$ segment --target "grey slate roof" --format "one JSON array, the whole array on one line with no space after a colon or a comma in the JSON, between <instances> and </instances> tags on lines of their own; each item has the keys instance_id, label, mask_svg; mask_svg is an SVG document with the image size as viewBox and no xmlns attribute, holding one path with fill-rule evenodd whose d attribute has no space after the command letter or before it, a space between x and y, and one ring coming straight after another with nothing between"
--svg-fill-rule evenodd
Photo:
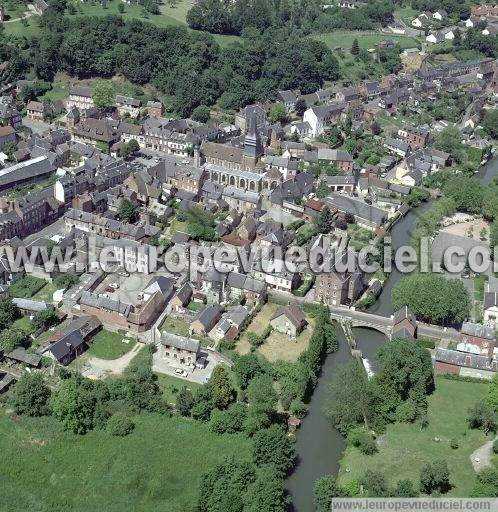
<instances>
[{"instance_id":1,"label":"grey slate roof","mask_svg":"<svg viewBox=\"0 0 498 512\"><path fill-rule=\"evenodd\" d=\"M48 350L53 356L57 361L61 361L64 357L68 356L75 350L84 345L85 341L81 334L76 330L69 332L62 338L56 342L51 345Z\"/></svg>"},{"instance_id":2,"label":"grey slate roof","mask_svg":"<svg viewBox=\"0 0 498 512\"><path fill-rule=\"evenodd\" d=\"M161 333L161 344L166 346L170 346L178 349L198 353L200 346L200 342L197 340L191 338L180 336L166 332Z\"/></svg>"}]
</instances>

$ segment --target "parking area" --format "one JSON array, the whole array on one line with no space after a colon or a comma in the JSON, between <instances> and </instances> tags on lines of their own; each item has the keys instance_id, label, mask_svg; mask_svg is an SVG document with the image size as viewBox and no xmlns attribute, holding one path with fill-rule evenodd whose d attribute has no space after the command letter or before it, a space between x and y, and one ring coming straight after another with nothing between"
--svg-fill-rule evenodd
<instances>
[{"instance_id":1,"label":"parking area","mask_svg":"<svg viewBox=\"0 0 498 512\"><path fill-rule=\"evenodd\" d=\"M215 366L221 363L213 352L201 352L201 357L206 357L207 361L206 367L202 369L196 368L195 369L187 367L183 365L173 363L170 359L163 358L163 351L160 345L153 356L152 370L155 372L172 376L201 384L207 383ZM181 370L183 374L179 374Z\"/></svg>"}]
</instances>

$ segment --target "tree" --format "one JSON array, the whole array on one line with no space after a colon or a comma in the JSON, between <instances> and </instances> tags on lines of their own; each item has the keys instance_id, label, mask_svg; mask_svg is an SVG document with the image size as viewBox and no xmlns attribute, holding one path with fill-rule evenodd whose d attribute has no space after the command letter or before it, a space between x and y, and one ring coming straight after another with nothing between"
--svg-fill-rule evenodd
<instances>
[{"instance_id":1,"label":"tree","mask_svg":"<svg viewBox=\"0 0 498 512\"><path fill-rule=\"evenodd\" d=\"M443 191L445 195L454 199L457 210L473 213L481 213L483 207L484 195L484 188L475 177L461 176L455 176L455 177L447 181L443 188Z\"/></svg>"},{"instance_id":2,"label":"tree","mask_svg":"<svg viewBox=\"0 0 498 512\"><path fill-rule=\"evenodd\" d=\"M326 197L330 194L330 189L325 182L326 181L320 181L319 185L316 188L316 194L319 199L322 199Z\"/></svg>"},{"instance_id":3,"label":"tree","mask_svg":"<svg viewBox=\"0 0 498 512\"><path fill-rule=\"evenodd\" d=\"M120 152L120 155L124 158L126 158L135 153L140 149L139 143L134 139L131 139L129 142L124 145Z\"/></svg>"},{"instance_id":4,"label":"tree","mask_svg":"<svg viewBox=\"0 0 498 512\"><path fill-rule=\"evenodd\" d=\"M352 428L363 423L368 429L371 424L376 422L376 405L377 399L374 388L368 379L364 369L360 367L356 361L353 361L348 364L339 368L333 377L329 386L324 409L326 416L330 419L334 426L343 433L347 433Z\"/></svg>"},{"instance_id":5,"label":"tree","mask_svg":"<svg viewBox=\"0 0 498 512\"><path fill-rule=\"evenodd\" d=\"M450 475L447 463L445 460L437 460L433 462L425 464L421 469L420 478L421 489L423 493L430 494L435 491L442 493L446 493L451 487L449 479Z\"/></svg>"},{"instance_id":6,"label":"tree","mask_svg":"<svg viewBox=\"0 0 498 512\"><path fill-rule=\"evenodd\" d=\"M374 121L371 125L371 130L372 134L376 136L380 135L380 134L382 130L380 124L376 121Z\"/></svg>"},{"instance_id":7,"label":"tree","mask_svg":"<svg viewBox=\"0 0 498 512\"><path fill-rule=\"evenodd\" d=\"M210 430L219 434L228 433L234 433L243 431L244 429L248 414L248 409L246 405L240 402L232 404L225 410L214 409L211 413Z\"/></svg>"},{"instance_id":8,"label":"tree","mask_svg":"<svg viewBox=\"0 0 498 512\"><path fill-rule=\"evenodd\" d=\"M239 462L232 459L228 459L202 475L199 490L198 508L199 512L241 512L244 508L244 497L248 488L255 480L255 469L252 463L244 461Z\"/></svg>"},{"instance_id":9,"label":"tree","mask_svg":"<svg viewBox=\"0 0 498 512\"><path fill-rule=\"evenodd\" d=\"M51 396L51 392L45 381L43 375L39 373L31 373L33 374L24 373L19 379L14 389L14 393L12 399L12 405L16 414L21 414L31 416L42 416L50 414L49 401Z\"/></svg>"},{"instance_id":10,"label":"tree","mask_svg":"<svg viewBox=\"0 0 498 512\"><path fill-rule=\"evenodd\" d=\"M286 435L285 431L278 425L272 425L270 428L261 430L254 435L253 440L253 459L257 467L266 464L272 464L280 475L284 476L292 468L295 455L294 440Z\"/></svg>"},{"instance_id":11,"label":"tree","mask_svg":"<svg viewBox=\"0 0 498 512\"><path fill-rule=\"evenodd\" d=\"M368 497L384 497L388 496L388 492L386 480L384 475L379 471L367 470L363 476L360 480L360 484L363 486L365 493Z\"/></svg>"},{"instance_id":12,"label":"tree","mask_svg":"<svg viewBox=\"0 0 498 512\"><path fill-rule=\"evenodd\" d=\"M328 205L325 205L320 213L315 219L315 224L318 232L325 234L330 233L333 228L333 215Z\"/></svg>"},{"instance_id":13,"label":"tree","mask_svg":"<svg viewBox=\"0 0 498 512\"><path fill-rule=\"evenodd\" d=\"M485 111L484 117L482 121L482 126L484 130L490 137L494 139L498 139L498 110L494 109L490 109Z\"/></svg>"},{"instance_id":14,"label":"tree","mask_svg":"<svg viewBox=\"0 0 498 512\"><path fill-rule=\"evenodd\" d=\"M163 397L160 389L157 383L157 376L153 373L149 367L138 366L128 368L121 380L121 391L122 397L130 408L137 412L143 411L165 413L169 413L170 409Z\"/></svg>"},{"instance_id":15,"label":"tree","mask_svg":"<svg viewBox=\"0 0 498 512\"><path fill-rule=\"evenodd\" d=\"M8 298L0 299L0 330L6 329L11 326L16 319L20 317L20 312L16 305Z\"/></svg>"},{"instance_id":16,"label":"tree","mask_svg":"<svg viewBox=\"0 0 498 512\"><path fill-rule=\"evenodd\" d=\"M426 396L434 391L434 383L431 358L429 352L419 344L415 343L411 340L402 338L394 338L390 343L382 346L377 355L379 363L381 369L375 377L375 383L378 388L378 393L381 402L380 409L386 421L404 420L413 421L417 415L417 407L424 411L427 407ZM414 409L414 413L400 418L399 407L410 403Z\"/></svg>"},{"instance_id":17,"label":"tree","mask_svg":"<svg viewBox=\"0 0 498 512\"><path fill-rule=\"evenodd\" d=\"M6 329L0 332L0 349L7 353L13 351L17 347L22 346L26 340L27 337L26 332L20 329Z\"/></svg>"},{"instance_id":18,"label":"tree","mask_svg":"<svg viewBox=\"0 0 498 512\"><path fill-rule=\"evenodd\" d=\"M412 481L408 480L398 480L395 486L390 493L392 497L396 497L411 498L416 497L419 495L415 489Z\"/></svg>"},{"instance_id":19,"label":"tree","mask_svg":"<svg viewBox=\"0 0 498 512\"><path fill-rule=\"evenodd\" d=\"M45 310L36 313L33 318L33 324L36 329L46 329L57 324L59 322L59 318L57 315L56 310L52 307L50 307Z\"/></svg>"},{"instance_id":20,"label":"tree","mask_svg":"<svg viewBox=\"0 0 498 512\"><path fill-rule=\"evenodd\" d=\"M99 81L93 89L92 98L94 102L96 108L103 111L106 110L115 104L115 98L116 96L114 87L112 83L108 81Z\"/></svg>"},{"instance_id":21,"label":"tree","mask_svg":"<svg viewBox=\"0 0 498 512\"><path fill-rule=\"evenodd\" d=\"M356 56L359 54L360 50L358 40L355 38L353 41L351 49L351 54Z\"/></svg>"},{"instance_id":22,"label":"tree","mask_svg":"<svg viewBox=\"0 0 498 512\"><path fill-rule=\"evenodd\" d=\"M138 206L126 198L122 198L120 202L118 209L118 215L121 220L130 223L132 223L136 221L138 210Z\"/></svg>"},{"instance_id":23,"label":"tree","mask_svg":"<svg viewBox=\"0 0 498 512\"><path fill-rule=\"evenodd\" d=\"M211 395L214 405L219 409L226 409L231 402L235 401L236 393L227 370L224 366L218 365L214 369L207 385Z\"/></svg>"},{"instance_id":24,"label":"tree","mask_svg":"<svg viewBox=\"0 0 498 512\"><path fill-rule=\"evenodd\" d=\"M244 512L260 512L264 511L273 512L287 512L290 499L285 492L282 479L278 473L271 467L262 467L258 473L255 482L248 486L247 492L244 497Z\"/></svg>"},{"instance_id":25,"label":"tree","mask_svg":"<svg viewBox=\"0 0 498 512\"><path fill-rule=\"evenodd\" d=\"M91 383L85 382L83 378L79 377L73 377L62 381L58 390L51 398L50 403L54 416L62 422L63 428L76 434L84 434L93 428L93 422L96 405L96 399L91 387Z\"/></svg>"},{"instance_id":26,"label":"tree","mask_svg":"<svg viewBox=\"0 0 498 512\"><path fill-rule=\"evenodd\" d=\"M449 153L453 160L457 163L461 163L464 159L465 154L463 146L461 141L462 137L460 130L455 126L449 126L441 131L436 138L436 148Z\"/></svg>"},{"instance_id":27,"label":"tree","mask_svg":"<svg viewBox=\"0 0 498 512\"><path fill-rule=\"evenodd\" d=\"M133 421L127 416L123 413L117 412L110 417L107 422L107 430L111 435L116 436L122 437L126 436L131 433L134 429L135 425Z\"/></svg>"},{"instance_id":28,"label":"tree","mask_svg":"<svg viewBox=\"0 0 498 512\"><path fill-rule=\"evenodd\" d=\"M462 322L468 316L470 309L470 298L467 290L461 281L456 279L447 279L441 276L430 274L418 274L402 278L394 286L392 292L392 305L397 309L407 306L420 320L440 325Z\"/></svg>"},{"instance_id":29,"label":"tree","mask_svg":"<svg viewBox=\"0 0 498 512\"><path fill-rule=\"evenodd\" d=\"M265 369L262 362L258 359L257 355L253 353L250 353L245 355L239 356L235 359L234 366L234 371L239 385L242 389L246 389L250 381L257 375L265 373Z\"/></svg>"},{"instance_id":30,"label":"tree","mask_svg":"<svg viewBox=\"0 0 498 512\"><path fill-rule=\"evenodd\" d=\"M341 497L348 496L344 490L337 486L335 478L333 475L325 475L317 480L314 485L313 491L314 497L314 504L316 512L329 512L331 508L331 500L335 497Z\"/></svg>"},{"instance_id":31,"label":"tree","mask_svg":"<svg viewBox=\"0 0 498 512\"><path fill-rule=\"evenodd\" d=\"M295 104L295 111L298 116L301 117L303 116L305 111L307 110L307 106L305 101L302 99L298 99Z\"/></svg>"},{"instance_id":32,"label":"tree","mask_svg":"<svg viewBox=\"0 0 498 512\"><path fill-rule=\"evenodd\" d=\"M118 11L121 15L122 14L125 12L125 8L123 4L121 3L119 3L118 6Z\"/></svg>"},{"instance_id":33,"label":"tree","mask_svg":"<svg viewBox=\"0 0 498 512\"><path fill-rule=\"evenodd\" d=\"M247 398L252 407L268 412L273 410L277 403L278 397L273 387L273 380L269 375L264 374L253 377L247 388Z\"/></svg>"},{"instance_id":34,"label":"tree","mask_svg":"<svg viewBox=\"0 0 498 512\"><path fill-rule=\"evenodd\" d=\"M271 108L269 114L269 118L272 123L281 122L287 121L286 120L288 115L286 107L281 103L275 103Z\"/></svg>"},{"instance_id":35,"label":"tree","mask_svg":"<svg viewBox=\"0 0 498 512\"><path fill-rule=\"evenodd\" d=\"M195 121L202 123L207 123L207 122L210 118L210 108L205 105L200 105L194 109L191 117Z\"/></svg>"},{"instance_id":36,"label":"tree","mask_svg":"<svg viewBox=\"0 0 498 512\"><path fill-rule=\"evenodd\" d=\"M483 402L477 402L474 406L469 409L467 419L470 428L475 429L480 428L484 430L485 434L489 433L491 431L496 432L497 427L495 414L493 410L487 403Z\"/></svg>"},{"instance_id":37,"label":"tree","mask_svg":"<svg viewBox=\"0 0 498 512\"><path fill-rule=\"evenodd\" d=\"M216 408L212 397L211 390L207 387L202 387L197 390L194 394L194 403L191 410L192 416L195 419L206 422L209 421L211 414L212 410Z\"/></svg>"},{"instance_id":38,"label":"tree","mask_svg":"<svg viewBox=\"0 0 498 512\"><path fill-rule=\"evenodd\" d=\"M2 151L9 159L10 160L17 149L17 145L12 142L8 142L3 145L2 150Z\"/></svg>"},{"instance_id":39,"label":"tree","mask_svg":"<svg viewBox=\"0 0 498 512\"><path fill-rule=\"evenodd\" d=\"M193 395L191 391L185 387L182 387L177 396L176 401L176 408L180 414L180 415L185 416L190 416L194 401Z\"/></svg>"}]
</instances>

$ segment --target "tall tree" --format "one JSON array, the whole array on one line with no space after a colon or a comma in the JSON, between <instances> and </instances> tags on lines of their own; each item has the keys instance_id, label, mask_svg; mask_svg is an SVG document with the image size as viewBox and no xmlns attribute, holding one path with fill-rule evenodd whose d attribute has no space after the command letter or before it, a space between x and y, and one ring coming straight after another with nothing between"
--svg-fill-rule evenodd
<instances>
[{"instance_id":1,"label":"tall tree","mask_svg":"<svg viewBox=\"0 0 498 512\"><path fill-rule=\"evenodd\" d=\"M92 97L95 105L99 110L106 110L115 104L115 99L116 95L114 87L112 83L108 81L99 81L93 89Z\"/></svg>"},{"instance_id":2,"label":"tall tree","mask_svg":"<svg viewBox=\"0 0 498 512\"><path fill-rule=\"evenodd\" d=\"M225 367L218 365L213 371L207 386L211 394L214 405L219 409L226 409L230 403L234 401L236 397L236 392L231 382L230 377Z\"/></svg>"}]
</instances>

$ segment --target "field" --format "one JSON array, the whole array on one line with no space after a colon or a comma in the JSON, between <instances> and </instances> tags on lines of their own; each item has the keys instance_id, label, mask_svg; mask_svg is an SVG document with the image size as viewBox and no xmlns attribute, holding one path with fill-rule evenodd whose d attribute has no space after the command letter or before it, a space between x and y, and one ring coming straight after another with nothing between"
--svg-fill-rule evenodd
<instances>
[{"instance_id":1,"label":"field","mask_svg":"<svg viewBox=\"0 0 498 512\"><path fill-rule=\"evenodd\" d=\"M129 343L123 343L124 336L121 334L108 331L103 328L97 335L93 337L89 344L88 354L95 357L108 360L117 359L130 351L134 347L136 343L134 340L130 339Z\"/></svg>"},{"instance_id":2,"label":"field","mask_svg":"<svg viewBox=\"0 0 498 512\"><path fill-rule=\"evenodd\" d=\"M164 321L159 328L160 332L164 331L181 336L189 336L189 325L185 321L167 316Z\"/></svg>"},{"instance_id":3,"label":"field","mask_svg":"<svg viewBox=\"0 0 498 512\"><path fill-rule=\"evenodd\" d=\"M193 392L199 388L203 386L195 382L191 382L184 379L179 378L164 374L157 373L157 382L164 396L170 404L176 403L176 397L178 392L184 387L188 388Z\"/></svg>"},{"instance_id":4,"label":"field","mask_svg":"<svg viewBox=\"0 0 498 512\"><path fill-rule=\"evenodd\" d=\"M119 0L109 0L105 9L98 3L92 4L85 2L74 1L73 4L76 9L76 13L72 16L92 16L121 15L125 20L138 19L152 24L160 28L165 28L173 26L186 26L186 15L191 6L194 4L194 0L181 0L173 7L170 2L160 7L161 14L155 15L148 13L141 7L137 5L125 5ZM235 36L214 35L214 37L220 45L225 46L239 39ZM120 4L124 6L124 12L120 13L117 8Z\"/></svg>"},{"instance_id":5,"label":"field","mask_svg":"<svg viewBox=\"0 0 498 512\"><path fill-rule=\"evenodd\" d=\"M52 283L47 283L44 287L39 290L33 297L33 299L43 301L51 304L53 300L53 294L57 289L57 287Z\"/></svg>"},{"instance_id":6,"label":"field","mask_svg":"<svg viewBox=\"0 0 498 512\"><path fill-rule=\"evenodd\" d=\"M201 423L176 417L169 418L150 414L141 414L135 418L136 428L132 434L124 438L114 437L104 432L94 431L82 437L60 431L60 424L52 418L9 418L0 410L0 450L2 457L0 472L0 501L2 511L19 512L29 510L40 512L76 512L104 510L108 512L121 512L125 510L145 512L164 510L170 512L189 512L195 509L200 478L201 474L230 455L240 459L249 459L250 441L239 435L221 436L210 433L207 426Z\"/></svg>"},{"instance_id":7,"label":"field","mask_svg":"<svg viewBox=\"0 0 498 512\"><path fill-rule=\"evenodd\" d=\"M296 361L301 353L308 348L309 342L313 327L313 320L306 316L309 324L298 337L294 342L289 336L273 331L260 347L256 350L271 362L279 360ZM276 304L267 303L262 309L253 319L237 343L237 351L242 354L250 352L250 345L247 336L247 332L252 331L260 336L269 324L270 320L280 306Z\"/></svg>"},{"instance_id":8,"label":"field","mask_svg":"<svg viewBox=\"0 0 498 512\"><path fill-rule=\"evenodd\" d=\"M469 430L466 421L467 410L484 395L488 388L488 384L451 380L439 378L436 383L437 389L429 399L429 426L421 431L419 424L396 424L388 426L386 433L381 438L379 452L371 456L362 455L357 448L348 447L342 460L339 475L340 482L360 477L368 469L381 471L386 477L388 484L392 486L400 479L409 479L418 487L421 466L436 459L446 459L450 470L450 480L453 486L449 492L449 496L468 497L475 481L475 476L470 459L470 454L488 440L481 430ZM459 446L456 450L450 448L450 441L457 438Z\"/></svg>"},{"instance_id":9,"label":"field","mask_svg":"<svg viewBox=\"0 0 498 512\"><path fill-rule=\"evenodd\" d=\"M12 327L11 328L21 330L28 334L31 334L34 330L34 328L32 322L29 317L30 316L23 316L13 322Z\"/></svg>"},{"instance_id":10,"label":"field","mask_svg":"<svg viewBox=\"0 0 498 512\"><path fill-rule=\"evenodd\" d=\"M381 40L390 39L398 41L401 48L410 48L418 46L418 42L416 39L409 36L369 32L355 31L346 31L338 30L333 32L312 36L316 39L324 42L332 50L336 48L350 49L355 38L358 39L359 47L367 49L372 48Z\"/></svg>"},{"instance_id":11,"label":"field","mask_svg":"<svg viewBox=\"0 0 498 512\"><path fill-rule=\"evenodd\" d=\"M421 13L409 6L404 6L396 9L394 13L397 18L402 20L407 26L412 27L411 22Z\"/></svg>"},{"instance_id":12,"label":"field","mask_svg":"<svg viewBox=\"0 0 498 512\"><path fill-rule=\"evenodd\" d=\"M9 289L9 293L11 297L26 298L30 298L37 294L41 289L45 287L47 281L30 275L26 275L13 283Z\"/></svg>"}]
</instances>

